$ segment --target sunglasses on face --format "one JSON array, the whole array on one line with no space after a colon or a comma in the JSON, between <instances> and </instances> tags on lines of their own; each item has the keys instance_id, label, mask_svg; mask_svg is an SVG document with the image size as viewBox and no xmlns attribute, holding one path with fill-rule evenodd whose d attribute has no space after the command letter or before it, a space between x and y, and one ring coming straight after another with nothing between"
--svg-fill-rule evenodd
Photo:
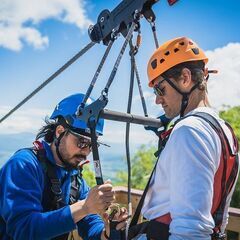
<instances>
[{"instance_id":1,"label":"sunglasses on face","mask_svg":"<svg viewBox=\"0 0 240 240\"><path fill-rule=\"evenodd\" d=\"M70 133L76 137L76 141L77 141L76 143L77 147L81 149L86 149L87 147L90 151L92 150L92 146L91 139L84 136L76 133L70 130L69 131ZM99 145L101 144L97 143L97 147L101 146Z\"/></svg>"},{"instance_id":2,"label":"sunglasses on face","mask_svg":"<svg viewBox=\"0 0 240 240\"><path fill-rule=\"evenodd\" d=\"M164 96L166 92L165 89L165 87L163 87L161 88L160 86L162 83L163 82L166 80L164 79L162 80L158 83L159 84L154 85L153 90L155 95L158 96Z\"/></svg>"}]
</instances>

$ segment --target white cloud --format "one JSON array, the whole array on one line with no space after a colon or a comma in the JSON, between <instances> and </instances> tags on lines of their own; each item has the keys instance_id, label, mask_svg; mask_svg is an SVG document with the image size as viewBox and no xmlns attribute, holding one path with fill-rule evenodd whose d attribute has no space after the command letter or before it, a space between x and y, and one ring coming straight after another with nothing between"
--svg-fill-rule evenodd
<instances>
[{"instance_id":1,"label":"white cloud","mask_svg":"<svg viewBox=\"0 0 240 240\"><path fill-rule=\"evenodd\" d=\"M150 87L148 91L144 91L143 93L147 108L147 112L149 116L153 116L159 115L159 113L163 111L161 105L156 105L155 100L156 99L155 95L152 90ZM143 110L141 99L140 95L138 94L133 97L133 104L136 106L134 107L139 106L135 110L134 113L138 114L142 114Z\"/></svg>"},{"instance_id":2,"label":"white cloud","mask_svg":"<svg viewBox=\"0 0 240 240\"><path fill-rule=\"evenodd\" d=\"M45 116L51 112L50 110L44 109L29 109L25 110L18 110L16 114L14 114L0 124L0 130L1 134L8 134L26 132L32 132L36 133L44 123ZM0 109L0 115L3 116L8 112L9 112L11 108L6 106L1 106Z\"/></svg>"},{"instance_id":3,"label":"white cloud","mask_svg":"<svg viewBox=\"0 0 240 240\"><path fill-rule=\"evenodd\" d=\"M232 106L240 105L240 43L230 43L222 48L218 48L212 51L207 51L206 53L209 58L209 63L208 65L209 69L216 69L219 71L218 74L211 74L209 81L209 94L210 100L213 106L219 109L221 109L223 105L227 105Z\"/></svg>"},{"instance_id":4,"label":"white cloud","mask_svg":"<svg viewBox=\"0 0 240 240\"><path fill-rule=\"evenodd\" d=\"M152 104L150 105L154 105L155 101L155 97L153 93L150 91L145 91L144 90L143 95L146 101L148 101L148 102ZM139 94L137 96L136 94L133 98L133 102L135 102L133 103L141 101L141 98Z\"/></svg>"},{"instance_id":5,"label":"white cloud","mask_svg":"<svg viewBox=\"0 0 240 240\"><path fill-rule=\"evenodd\" d=\"M67 23L74 24L82 30L87 28L92 22L87 18L84 6L84 0L40 0L42 1L36 0L1 0L0 5L0 46L11 49L17 51L22 49L23 41L37 49L47 47L49 42L48 36L43 36L41 32L38 29L38 24L43 21L49 19L56 19L62 22Z\"/></svg>"}]
</instances>

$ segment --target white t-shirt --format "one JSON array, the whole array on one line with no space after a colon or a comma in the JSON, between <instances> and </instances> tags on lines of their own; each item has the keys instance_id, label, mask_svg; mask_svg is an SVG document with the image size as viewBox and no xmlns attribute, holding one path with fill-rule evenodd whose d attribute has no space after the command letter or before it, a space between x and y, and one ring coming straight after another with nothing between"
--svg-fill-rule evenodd
<instances>
[{"instance_id":1,"label":"white t-shirt","mask_svg":"<svg viewBox=\"0 0 240 240\"><path fill-rule=\"evenodd\" d=\"M211 214L214 176L220 163L221 151L221 143L219 137L212 127L204 120L198 117L190 116L176 124L163 151L161 153L142 209L142 214L149 220L157 218L170 212L172 220L170 224L170 231L171 235L169 240L211 240L210 235L214 226L214 221ZM187 114L189 115L198 112L206 112L212 115L218 120L227 136L232 147L233 141L231 132L213 109L205 107L200 107ZM227 210L223 222L223 230L227 223ZM230 202L230 197L228 197L226 210Z\"/></svg>"}]
</instances>

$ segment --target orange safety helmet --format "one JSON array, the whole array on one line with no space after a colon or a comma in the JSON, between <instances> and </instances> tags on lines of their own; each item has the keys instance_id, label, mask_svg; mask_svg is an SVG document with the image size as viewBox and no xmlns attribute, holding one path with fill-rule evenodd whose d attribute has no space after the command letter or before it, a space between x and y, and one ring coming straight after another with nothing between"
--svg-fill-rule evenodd
<instances>
[{"instance_id":1,"label":"orange safety helmet","mask_svg":"<svg viewBox=\"0 0 240 240\"><path fill-rule=\"evenodd\" d=\"M155 79L166 71L174 66L184 62L192 61L196 61L203 60L205 64L209 61L202 49L199 48L197 44L190 39L186 37L180 37L168 41L158 48L153 54L149 61L147 70L148 74L149 84L148 82L149 87L153 87L153 83L154 79Z\"/></svg>"}]
</instances>

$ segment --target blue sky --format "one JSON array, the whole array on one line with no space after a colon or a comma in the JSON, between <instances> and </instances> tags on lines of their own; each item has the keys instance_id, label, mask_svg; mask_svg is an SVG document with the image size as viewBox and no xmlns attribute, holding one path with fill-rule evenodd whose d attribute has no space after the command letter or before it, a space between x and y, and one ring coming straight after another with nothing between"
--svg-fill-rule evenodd
<instances>
[{"instance_id":1,"label":"blue sky","mask_svg":"<svg viewBox=\"0 0 240 240\"><path fill-rule=\"evenodd\" d=\"M87 27L91 22L95 24L98 14L104 9L112 10L120 1L114 0L103 1L61 0L0 0L0 75L1 90L0 99L0 118L81 49L90 41L87 32ZM240 33L239 29L240 17L240 0L203 0L199 1L193 0L179 0L174 6L170 7L165 0L162 0L155 4L154 9L157 18L156 22L158 38L160 43L172 38L180 36L188 36L198 43L206 52L210 59L209 68L219 69L219 74L210 78L209 83L209 94L213 107L220 109L223 104L234 106L239 105L240 93L239 79L240 75ZM0 125L0 130L3 134L29 132L35 134L42 124L45 116L51 112L57 102L66 96L78 92L85 92L105 49L102 44L98 44L22 107ZM147 86L146 64L155 47L151 31L148 23L142 18L142 45L136 58L142 82L143 89L147 100L148 111L150 115L155 116L161 111L160 107L154 105L154 96ZM127 49L124 56L115 79L110 89L108 109L125 112L127 108L127 104L130 69L128 51ZM114 62L124 38L120 37L115 43L108 60L101 73L92 97L98 98L110 74ZM105 130L105 141L116 146L123 146L117 151L124 151L124 125L119 123L107 122ZM131 141L134 150L140 144L156 141L154 135L144 131L141 126L133 126L131 134ZM133 113L142 114L141 104L138 97L138 91L135 85L133 107Z\"/></svg>"}]
</instances>

